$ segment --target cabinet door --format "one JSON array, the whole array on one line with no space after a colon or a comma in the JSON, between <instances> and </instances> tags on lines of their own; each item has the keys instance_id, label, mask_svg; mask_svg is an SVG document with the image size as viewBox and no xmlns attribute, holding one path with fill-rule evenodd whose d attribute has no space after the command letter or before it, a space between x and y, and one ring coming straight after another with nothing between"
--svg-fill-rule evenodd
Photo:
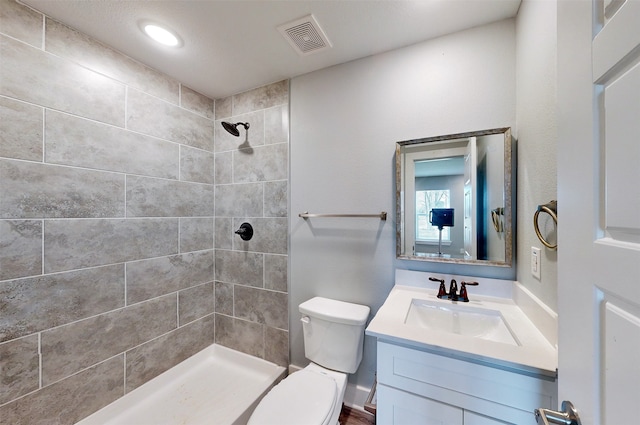
<instances>
[{"instance_id":1,"label":"cabinet door","mask_svg":"<svg viewBox=\"0 0 640 425\"><path fill-rule=\"evenodd\" d=\"M496 419L481 415L465 410L464 413L464 425L508 425L511 423L502 421ZM535 423L532 419L531 424Z\"/></svg>"},{"instance_id":2,"label":"cabinet door","mask_svg":"<svg viewBox=\"0 0 640 425\"><path fill-rule=\"evenodd\" d=\"M462 409L392 388L384 385L378 384L377 389L377 414L376 421L378 424L391 425L405 425L409 424L432 425L463 425L463 413Z\"/></svg>"}]
</instances>

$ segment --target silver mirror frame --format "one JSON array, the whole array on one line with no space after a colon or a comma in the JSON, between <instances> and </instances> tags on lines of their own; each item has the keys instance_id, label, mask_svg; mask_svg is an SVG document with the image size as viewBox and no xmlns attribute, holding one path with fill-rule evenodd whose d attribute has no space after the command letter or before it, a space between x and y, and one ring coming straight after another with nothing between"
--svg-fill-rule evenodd
<instances>
[{"instance_id":1,"label":"silver mirror frame","mask_svg":"<svg viewBox=\"0 0 640 425\"><path fill-rule=\"evenodd\" d=\"M514 230L513 189L515 175L513 175L512 138L510 126L485 130L402 141L396 143L396 168L395 172L396 176L396 258L402 260L409 260L444 263L451 263L486 266L505 267L512 267L513 259L513 240ZM404 196L403 189L402 148L407 146L473 137L483 136L503 133L504 137L504 213L505 245L505 261L459 259L455 258L427 257L411 255L402 252L404 241L404 208L403 204Z\"/></svg>"}]
</instances>

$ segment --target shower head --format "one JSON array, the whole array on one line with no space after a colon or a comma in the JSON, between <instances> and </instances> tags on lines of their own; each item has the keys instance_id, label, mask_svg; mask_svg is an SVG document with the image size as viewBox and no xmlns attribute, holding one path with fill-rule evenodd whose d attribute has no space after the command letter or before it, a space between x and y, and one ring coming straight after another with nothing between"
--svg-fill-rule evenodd
<instances>
[{"instance_id":1,"label":"shower head","mask_svg":"<svg viewBox=\"0 0 640 425\"><path fill-rule=\"evenodd\" d=\"M233 124L229 122L222 122L222 126L223 126L225 130L234 136L239 137L239 131L237 128L238 125L242 125L246 130L248 130L250 126L249 122L245 123L240 122Z\"/></svg>"}]
</instances>

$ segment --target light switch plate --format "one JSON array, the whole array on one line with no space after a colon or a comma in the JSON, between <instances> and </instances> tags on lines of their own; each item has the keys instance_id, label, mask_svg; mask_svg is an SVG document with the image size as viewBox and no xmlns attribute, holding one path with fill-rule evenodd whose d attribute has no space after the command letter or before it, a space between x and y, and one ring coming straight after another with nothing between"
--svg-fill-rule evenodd
<instances>
[{"instance_id":1,"label":"light switch plate","mask_svg":"<svg viewBox=\"0 0 640 425\"><path fill-rule=\"evenodd\" d=\"M536 247L531 247L531 274L538 279L542 278L541 277L541 249Z\"/></svg>"}]
</instances>

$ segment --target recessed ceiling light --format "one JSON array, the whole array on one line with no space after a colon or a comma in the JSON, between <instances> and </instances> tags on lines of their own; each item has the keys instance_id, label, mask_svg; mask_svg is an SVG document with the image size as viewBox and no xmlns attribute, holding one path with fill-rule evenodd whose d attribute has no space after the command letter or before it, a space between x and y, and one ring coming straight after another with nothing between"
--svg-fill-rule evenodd
<instances>
[{"instance_id":1,"label":"recessed ceiling light","mask_svg":"<svg viewBox=\"0 0 640 425\"><path fill-rule=\"evenodd\" d=\"M182 43L180 38L173 32L157 24L148 22L142 22L141 27L146 34L155 41L168 46L175 47L179 47Z\"/></svg>"}]
</instances>

